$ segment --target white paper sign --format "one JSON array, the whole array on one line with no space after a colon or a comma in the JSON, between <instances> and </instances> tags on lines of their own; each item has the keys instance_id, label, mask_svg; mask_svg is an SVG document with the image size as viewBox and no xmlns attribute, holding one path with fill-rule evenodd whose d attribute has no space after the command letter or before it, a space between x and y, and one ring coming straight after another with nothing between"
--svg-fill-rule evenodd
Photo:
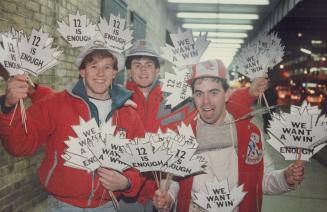
<instances>
[{"instance_id":1,"label":"white paper sign","mask_svg":"<svg viewBox=\"0 0 327 212\"><path fill-rule=\"evenodd\" d=\"M167 154L167 150L159 149L155 151L152 150L154 149L150 141L145 141L141 139L136 143L134 144L129 144L128 146L132 155L127 156L122 159L124 161L132 167L136 168L137 169L141 172L154 171L161 171L161 169L164 164L164 163L172 156Z\"/></svg>"},{"instance_id":2,"label":"white paper sign","mask_svg":"<svg viewBox=\"0 0 327 212\"><path fill-rule=\"evenodd\" d=\"M63 53L55 48L50 48L53 40L48 33L43 32L41 28L39 31L33 29L30 37L29 38L22 36L21 40L18 44L19 49L20 53L20 59L22 64L22 68L29 73L35 76L55 66L58 62L57 58Z\"/></svg>"},{"instance_id":3,"label":"white paper sign","mask_svg":"<svg viewBox=\"0 0 327 212\"><path fill-rule=\"evenodd\" d=\"M228 187L228 183L227 180L223 181L219 181L216 177L213 182L206 182L207 193L202 192L198 193L194 193L193 202L195 203L204 209L210 212L230 212L240 204L247 192L243 192L243 185L235 188L230 191Z\"/></svg>"},{"instance_id":4,"label":"white paper sign","mask_svg":"<svg viewBox=\"0 0 327 212\"><path fill-rule=\"evenodd\" d=\"M165 92L169 93L169 95L166 99L165 105L171 105L172 109L180 103L191 97L192 95L191 87L187 84L187 81L190 77L191 73L191 69L187 67L182 68L184 69L178 70L175 67L174 70L176 74L172 74L168 72L165 72L165 78L161 80L163 82L162 91Z\"/></svg>"},{"instance_id":5,"label":"white paper sign","mask_svg":"<svg viewBox=\"0 0 327 212\"><path fill-rule=\"evenodd\" d=\"M126 27L126 20L122 18L120 18L120 15L116 16L112 14L110 14L109 24L104 18L100 18L100 22L98 25L101 32L109 47L118 52L121 52L128 48L132 46L131 42L133 38L132 33L134 32L128 28L130 27Z\"/></svg>"},{"instance_id":6,"label":"white paper sign","mask_svg":"<svg viewBox=\"0 0 327 212\"><path fill-rule=\"evenodd\" d=\"M73 47L82 47L86 45L95 35L97 32L97 28L96 24L91 23L91 21L85 16L87 15L80 15L79 10L78 12L77 10L76 15L70 14L69 17L69 21L67 25L63 20L62 22L58 21L59 28L58 26L57 30L67 42Z\"/></svg>"},{"instance_id":7,"label":"white paper sign","mask_svg":"<svg viewBox=\"0 0 327 212\"><path fill-rule=\"evenodd\" d=\"M167 45L166 43L165 47L160 47L163 52L162 57L166 59L178 67L182 67L182 66L194 64L198 63L200 59L204 52L207 48L210 43L207 39L207 34L200 35L198 39L194 42L193 35L191 30L187 30L184 32L179 31L177 34L170 34L171 39L173 43L173 46Z\"/></svg>"},{"instance_id":8,"label":"white paper sign","mask_svg":"<svg viewBox=\"0 0 327 212\"><path fill-rule=\"evenodd\" d=\"M2 65L8 72L10 76L13 76L18 74L22 74L20 57L19 54L18 43L18 39L13 36L9 36L12 34L6 34L8 35L3 34L2 36L1 34L3 44L3 48L2 49L0 45L0 61Z\"/></svg>"},{"instance_id":9,"label":"white paper sign","mask_svg":"<svg viewBox=\"0 0 327 212\"><path fill-rule=\"evenodd\" d=\"M196 150L197 150L198 144L195 139L191 126L189 125L186 127L183 122L182 127L179 127L179 133L174 136L170 141L169 146L169 153L174 155L163 165L162 169L163 171L174 174L174 175L183 177L204 171L207 162L203 160L203 158L195 154Z\"/></svg>"},{"instance_id":10,"label":"white paper sign","mask_svg":"<svg viewBox=\"0 0 327 212\"><path fill-rule=\"evenodd\" d=\"M126 146L129 140L123 137L120 137L120 133L116 136L113 135L116 127L111 123L111 119L106 123L105 123L99 128L94 118L86 122L82 118L80 121L80 125L72 126L73 129L77 135L77 138L70 137L65 143L68 147L65 151L62 157L66 160L65 165L73 168L76 168L88 171L93 171L100 167L105 167L113 169L121 172L129 167L127 164L121 161L122 155L127 154L126 150Z\"/></svg>"},{"instance_id":11,"label":"white paper sign","mask_svg":"<svg viewBox=\"0 0 327 212\"><path fill-rule=\"evenodd\" d=\"M318 115L320 114L320 110L316 107L311 107L305 101L301 107L295 106L291 106L291 113L286 113L282 112L279 114L273 114L272 120L270 122L270 126L268 129L270 137L272 137L268 141L272 146L284 156L286 160L295 159L297 155L301 153L301 159L306 160L310 158L319 150L326 145L326 133L325 128L322 123L326 121L326 117L322 117L318 120Z\"/></svg>"},{"instance_id":12,"label":"white paper sign","mask_svg":"<svg viewBox=\"0 0 327 212\"><path fill-rule=\"evenodd\" d=\"M284 56L284 46L282 46L281 41L278 37L276 33L267 34L269 33L264 33L255 40L249 44L242 48L239 54L235 59L235 64L238 68L238 72L248 77L252 80L258 77L263 77L268 71L268 70L272 68L277 64L282 61L282 57Z\"/></svg>"}]
</instances>

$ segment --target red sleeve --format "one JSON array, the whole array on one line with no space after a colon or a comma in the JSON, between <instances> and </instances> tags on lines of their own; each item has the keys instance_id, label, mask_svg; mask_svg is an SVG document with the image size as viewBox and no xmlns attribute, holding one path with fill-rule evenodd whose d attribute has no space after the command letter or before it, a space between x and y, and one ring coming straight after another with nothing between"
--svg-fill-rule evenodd
<instances>
[{"instance_id":1,"label":"red sleeve","mask_svg":"<svg viewBox=\"0 0 327 212\"><path fill-rule=\"evenodd\" d=\"M188 212L189 210L190 205L191 201L191 194L193 182L193 176L189 176L179 181L180 189L178 194L178 198L176 212Z\"/></svg>"},{"instance_id":2,"label":"red sleeve","mask_svg":"<svg viewBox=\"0 0 327 212\"><path fill-rule=\"evenodd\" d=\"M227 111L236 118L242 117L243 116L252 111L251 107L254 102L256 99L249 94L249 89L247 88L240 88L242 89L238 89L233 92L230 97L226 104Z\"/></svg>"},{"instance_id":3,"label":"red sleeve","mask_svg":"<svg viewBox=\"0 0 327 212\"><path fill-rule=\"evenodd\" d=\"M36 91L30 94L27 95L31 98L31 99L33 103L34 103L40 100L45 97L46 97L55 93L55 91L51 88L46 86L40 85L36 85L35 90Z\"/></svg>"},{"instance_id":4,"label":"red sleeve","mask_svg":"<svg viewBox=\"0 0 327 212\"><path fill-rule=\"evenodd\" d=\"M133 168L131 168L124 171L123 175L127 177L131 185L129 190L122 192L122 194L126 197L135 197L139 192L141 188L141 186L145 181L145 177L137 170Z\"/></svg>"},{"instance_id":5,"label":"red sleeve","mask_svg":"<svg viewBox=\"0 0 327 212\"><path fill-rule=\"evenodd\" d=\"M31 106L26 111L27 122L26 120L27 129L26 133L23 125L19 106L18 105L16 111L13 109L10 113L6 114L0 114L0 136L3 145L6 150L11 154L15 156L24 156L33 155L43 144L51 133L54 128L53 127L50 120L50 114L48 110L48 104L44 101L40 101L43 103L41 104L36 103ZM13 119L11 125L10 124L11 119Z\"/></svg>"}]
</instances>

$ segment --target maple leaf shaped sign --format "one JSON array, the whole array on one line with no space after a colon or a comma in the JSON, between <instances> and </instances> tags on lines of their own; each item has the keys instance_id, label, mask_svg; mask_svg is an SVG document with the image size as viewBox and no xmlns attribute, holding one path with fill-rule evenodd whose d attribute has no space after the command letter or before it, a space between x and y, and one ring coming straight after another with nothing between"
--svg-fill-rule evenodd
<instances>
[{"instance_id":1,"label":"maple leaf shaped sign","mask_svg":"<svg viewBox=\"0 0 327 212\"><path fill-rule=\"evenodd\" d=\"M8 32L5 36L5 34L0 35L2 37L3 47L3 49L0 45L0 61L3 67L8 71L10 76L13 76L18 74L22 74L20 57L19 54L18 43L18 39L13 36L11 36Z\"/></svg>"},{"instance_id":2,"label":"maple leaf shaped sign","mask_svg":"<svg viewBox=\"0 0 327 212\"><path fill-rule=\"evenodd\" d=\"M194 193L193 202L195 203L204 209L210 212L230 212L240 204L247 192L243 192L243 185L235 188L230 191L228 187L228 183L227 180L223 181L219 181L216 177L213 182L206 182L207 193L202 192Z\"/></svg>"},{"instance_id":3,"label":"maple leaf shaped sign","mask_svg":"<svg viewBox=\"0 0 327 212\"><path fill-rule=\"evenodd\" d=\"M161 47L163 54L162 56L172 63L178 67L194 64L198 63L202 55L207 48L210 43L207 39L207 34L200 35L198 39L194 43L193 35L191 30L187 30L184 32L179 31L177 34L170 34L171 39L173 43L173 46L167 45L166 43L165 47Z\"/></svg>"},{"instance_id":4,"label":"maple leaf shaped sign","mask_svg":"<svg viewBox=\"0 0 327 212\"><path fill-rule=\"evenodd\" d=\"M114 50L118 52L121 52L127 49L132 46L131 42L133 38L132 33L134 32L128 28L130 27L126 27L126 20L122 18L120 18L120 15L116 16L112 14L110 14L109 24L104 18L100 18L100 22L98 25L101 32L108 46L109 47Z\"/></svg>"},{"instance_id":5,"label":"maple leaf shaped sign","mask_svg":"<svg viewBox=\"0 0 327 212\"><path fill-rule=\"evenodd\" d=\"M151 142L145 142L144 140L140 139L134 144L127 144L130 149L131 155L125 155L122 157L122 161L126 162L126 163L142 172L155 171L161 171L161 167L165 164L164 163L172 156L167 154L167 150L161 149L161 148L154 151Z\"/></svg>"},{"instance_id":6,"label":"maple leaf shaped sign","mask_svg":"<svg viewBox=\"0 0 327 212\"><path fill-rule=\"evenodd\" d=\"M79 11L77 11L75 15L70 14L69 17L69 21L67 25L63 20L62 22L58 21L58 26L57 30L61 35L73 48L76 47L82 47L86 45L95 35L97 32L97 28L96 24L93 24L86 15L80 15Z\"/></svg>"},{"instance_id":7,"label":"maple leaf shaped sign","mask_svg":"<svg viewBox=\"0 0 327 212\"><path fill-rule=\"evenodd\" d=\"M198 144L195 139L193 132L190 125L186 127L183 123L179 129L179 133L174 136L171 140L169 144L169 151L168 153L173 155L163 166L162 170L166 172L171 173L174 175L183 177L204 171L207 162L203 160L204 159L195 154L196 150L197 150Z\"/></svg>"},{"instance_id":8,"label":"maple leaf shaped sign","mask_svg":"<svg viewBox=\"0 0 327 212\"><path fill-rule=\"evenodd\" d=\"M187 80L189 79L191 74L191 70L187 67L182 68L184 69L178 70L174 68L174 70L176 74L168 73L170 72L165 72L165 78L161 80L163 82L162 89L163 92L169 93L169 95L166 99L165 105L169 105L173 108L179 104L192 96L192 94L191 87L187 84Z\"/></svg>"},{"instance_id":9,"label":"maple leaf shaped sign","mask_svg":"<svg viewBox=\"0 0 327 212\"><path fill-rule=\"evenodd\" d=\"M326 136L326 132L322 122L326 122L326 117L322 117L318 119L318 115L321 112L316 108L310 107L304 102L300 108L296 106L291 106L291 113L287 113L281 112L281 114L274 114L273 118L270 122L270 126L268 129L269 133L272 138L267 141L288 160L292 159L294 160L299 152L299 150L302 154L301 159L307 160L315 154L319 150L327 143L321 143L322 140L325 140Z\"/></svg>"},{"instance_id":10,"label":"maple leaf shaped sign","mask_svg":"<svg viewBox=\"0 0 327 212\"><path fill-rule=\"evenodd\" d=\"M21 37L21 40L18 45L20 52L20 56L22 68L29 73L35 76L41 73L57 64L58 62L57 58L59 57L62 52L57 50L56 48L51 48L51 44L53 39L49 37L49 34L42 32L42 28L38 31L33 28L30 38L28 39L24 36Z\"/></svg>"},{"instance_id":11,"label":"maple leaf shaped sign","mask_svg":"<svg viewBox=\"0 0 327 212\"><path fill-rule=\"evenodd\" d=\"M248 77L252 80L255 78L264 76L268 71L268 69L272 68L277 64L282 61L282 57L284 56L284 47L281 43L281 39L277 35L276 33L263 33L253 42L249 44L241 50L240 54L235 58L235 64L238 68L240 73Z\"/></svg>"},{"instance_id":12,"label":"maple leaf shaped sign","mask_svg":"<svg viewBox=\"0 0 327 212\"><path fill-rule=\"evenodd\" d=\"M249 77L252 80L258 77L262 77L263 76L267 73L268 69L268 60L269 60L265 55L257 53L256 48L254 48L249 45L246 46L246 47L242 49L239 55L235 59L235 64L238 68L238 72L245 76Z\"/></svg>"},{"instance_id":13,"label":"maple leaf shaped sign","mask_svg":"<svg viewBox=\"0 0 327 212\"><path fill-rule=\"evenodd\" d=\"M76 138L69 138L69 140L65 142L68 147L65 151L62 157L66 160L65 165L73 168L76 168L88 171L93 171L100 167L105 167L113 169L121 172L129 166L120 160L122 154L128 154L125 150L126 146L129 140L121 137L112 135L114 131L115 126L110 123L105 123L99 128L94 118L86 122L81 118L80 124L72 127L78 137Z\"/></svg>"}]
</instances>

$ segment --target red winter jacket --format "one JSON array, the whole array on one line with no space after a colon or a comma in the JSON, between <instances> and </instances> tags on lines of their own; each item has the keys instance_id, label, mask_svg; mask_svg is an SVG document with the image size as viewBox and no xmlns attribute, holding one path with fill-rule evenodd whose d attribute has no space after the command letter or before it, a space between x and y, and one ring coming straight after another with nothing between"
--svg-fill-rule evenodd
<instances>
[{"instance_id":1,"label":"red winter jacket","mask_svg":"<svg viewBox=\"0 0 327 212\"><path fill-rule=\"evenodd\" d=\"M159 83L155 86L152 89L146 98L138 87L136 83L132 82L128 82L126 85L126 88L131 91L133 91L133 94L131 98L137 105L137 106L136 110L140 117L143 122L144 128L146 132L157 133L158 130L160 126L160 122L157 118L157 116L160 106L163 101L163 95L161 91L161 88Z\"/></svg>"},{"instance_id":2,"label":"red winter jacket","mask_svg":"<svg viewBox=\"0 0 327 212\"><path fill-rule=\"evenodd\" d=\"M89 120L94 116L98 122L97 112L94 105L88 101L82 81L80 80L76 85L72 91L66 91L55 93L49 97L36 102L27 111L27 133L25 133L24 128L21 123L21 116L16 114L11 127L8 126L13 113L5 114L0 114L0 134L4 146L8 152L16 156L24 156L34 154L41 146L45 145L45 152L43 160L38 172L40 182L48 193L54 196L58 199L69 204L84 208L94 208L111 200L108 194L99 181L99 177L95 174L94 185L95 190L92 195L92 173L64 166L64 160L61 156L67 147L64 142L70 136L77 137L71 126L80 124L80 117L85 120ZM111 91L113 104L111 114L119 129L126 130L128 138L139 137L144 136L144 130L139 117L133 108L123 106L126 100L130 97L131 93L119 87L114 85ZM128 196L135 196L138 192L143 179L135 169L129 169L123 173L130 181L132 186L129 191L119 192L114 192L117 198L121 194ZM89 198L91 200L88 205Z\"/></svg>"},{"instance_id":3,"label":"red winter jacket","mask_svg":"<svg viewBox=\"0 0 327 212\"><path fill-rule=\"evenodd\" d=\"M176 125L180 123L180 121L172 122L167 125L162 126L162 120L158 120L157 116L159 108L163 101L163 95L159 83L151 90L147 98L143 94L140 90L135 82L129 82L126 84L126 88L134 92L132 98L132 99L137 105L137 111L143 121L144 126L146 132L151 132L156 133L160 127L162 130L166 130L168 128L176 128ZM247 89L239 89L235 92L233 92L227 104L227 108L230 104L234 105L233 114L237 117L243 116L251 111L250 108L254 100L249 94ZM147 179L140 192L137 199L141 204L145 204L152 199L157 188L155 181L153 178L152 173L145 173ZM187 106L182 109L174 112L176 113L165 116L166 120L171 117L178 113L184 113L185 116L189 116L189 112Z\"/></svg>"},{"instance_id":4,"label":"red winter jacket","mask_svg":"<svg viewBox=\"0 0 327 212\"><path fill-rule=\"evenodd\" d=\"M251 123L249 119L238 121L234 124L236 124L238 143L238 167L239 185L244 184L244 191L247 193L239 206L239 212L257 212L261 211L262 201L262 190L263 168L263 159L261 159L259 163L250 165L245 162L251 134L254 133L260 137L260 130L255 125ZM242 89L233 93L230 99L227 103L227 109L234 117L236 119L250 112L250 108L251 104L254 100L250 97L246 89ZM180 189L178 199L177 212L188 212L191 200L191 194L193 183L193 176L180 180ZM191 124L194 133L196 133L196 123L197 111L195 111L185 120L185 124ZM257 146L262 151L262 143L261 138ZM240 102L236 100L241 100Z\"/></svg>"}]
</instances>

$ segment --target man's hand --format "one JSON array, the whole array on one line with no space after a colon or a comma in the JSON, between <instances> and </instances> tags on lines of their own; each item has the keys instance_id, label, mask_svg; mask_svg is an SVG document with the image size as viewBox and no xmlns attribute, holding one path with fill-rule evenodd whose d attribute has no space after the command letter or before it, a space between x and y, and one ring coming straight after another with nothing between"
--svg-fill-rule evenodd
<instances>
[{"instance_id":1,"label":"man's hand","mask_svg":"<svg viewBox=\"0 0 327 212\"><path fill-rule=\"evenodd\" d=\"M116 171L104 168L99 168L97 171L100 177L99 179L103 186L108 190L113 191L124 190L128 188L129 184L128 178Z\"/></svg>"},{"instance_id":2,"label":"man's hand","mask_svg":"<svg viewBox=\"0 0 327 212\"><path fill-rule=\"evenodd\" d=\"M6 92L5 105L6 107L10 107L14 105L21 99L23 99L27 97L28 88L27 77L25 74L20 74L22 75L17 75L13 77L10 77L7 82L7 88Z\"/></svg>"},{"instance_id":3,"label":"man's hand","mask_svg":"<svg viewBox=\"0 0 327 212\"><path fill-rule=\"evenodd\" d=\"M290 187L292 187L301 183L304 179L304 162L299 160L296 161L288 166L288 168L284 171L284 175L287 183Z\"/></svg>"},{"instance_id":4,"label":"man's hand","mask_svg":"<svg viewBox=\"0 0 327 212\"><path fill-rule=\"evenodd\" d=\"M263 77L260 77L253 80L249 89L249 94L253 97L259 97L268 87L269 86L268 83L269 82L267 78Z\"/></svg>"},{"instance_id":5,"label":"man's hand","mask_svg":"<svg viewBox=\"0 0 327 212\"><path fill-rule=\"evenodd\" d=\"M171 206L173 200L170 194L166 191L162 189L158 189L157 191L156 189L153 199L153 203L156 209L161 212L168 211L170 210L170 206Z\"/></svg>"}]
</instances>

